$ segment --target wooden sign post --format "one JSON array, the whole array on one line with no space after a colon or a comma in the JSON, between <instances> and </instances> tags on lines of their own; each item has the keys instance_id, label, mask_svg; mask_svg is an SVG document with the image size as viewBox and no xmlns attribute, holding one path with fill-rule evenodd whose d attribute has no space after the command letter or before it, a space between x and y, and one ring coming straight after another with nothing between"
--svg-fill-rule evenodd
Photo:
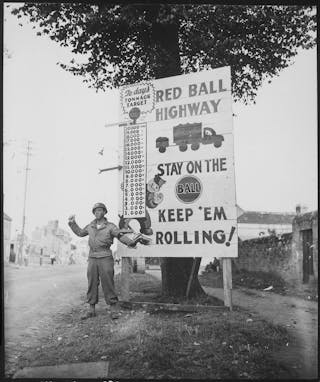
<instances>
[{"instance_id":1,"label":"wooden sign post","mask_svg":"<svg viewBox=\"0 0 320 382\"><path fill-rule=\"evenodd\" d=\"M122 257L121 266L121 290L120 292L122 301L129 301L130 299L130 276L132 272L132 263L131 258L127 257Z\"/></svg>"},{"instance_id":2,"label":"wooden sign post","mask_svg":"<svg viewBox=\"0 0 320 382\"><path fill-rule=\"evenodd\" d=\"M195 271L197 263L197 259L195 258L194 257L193 262L191 272L189 277L187 286L186 295L187 299L189 297L189 293L191 288L191 286Z\"/></svg>"},{"instance_id":3,"label":"wooden sign post","mask_svg":"<svg viewBox=\"0 0 320 382\"><path fill-rule=\"evenodd\" d=\"M222 258L223 274L223 279L224 299L224 305L230 308L230 311L232 311L232 259L230 258Z\"/></svg>"}]
</instances>

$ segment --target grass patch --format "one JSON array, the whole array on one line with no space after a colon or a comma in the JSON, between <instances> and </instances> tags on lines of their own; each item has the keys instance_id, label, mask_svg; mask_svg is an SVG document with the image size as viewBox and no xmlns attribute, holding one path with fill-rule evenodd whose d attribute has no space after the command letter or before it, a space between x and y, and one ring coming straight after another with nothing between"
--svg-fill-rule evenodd
<instances>
[{"instance_id":1,"label":"grass patch","mask_svg":"<svg viewBox=\"0 0 320 382\"><path fill-rule=\"evenodd\" d=\"M262 290L270 286L274 286L269 292L278 294L299 297L311 301L318 301L318 285L316 282L308 284L303 284L297 285L297 283L291 284L284 281L280 276L270 272L258 271L237 270L233 267L232 277L233 287L235 289L243 287L250 289ZM216 288L223 288L223 277L222 272L214 272L208 266L208 270L203 271L199 278L201 285ZM244 290L245 293L250 294L250 291Z\"/></svg>"},{"instance_id":2,"label":"grass patch","mask_svg":"<svg viewBox=\"0 0 320 382\"><path fill-rule=\"evenodd\" d=\"M249 271L241 269L242 270L234 270L232 274L232 278L233 286L236 290L237 287L242 287L254 289L261 290L270 286L273 286L272 292L282 294L286 294L288 286L283 279L279 276L275 274L269 272L259 271ZM200 283L205 286L223 288L222 272L205 271L202 275L199 276Z\"/></svg>"},{"instance_id":3,"label":"grass patch","mask_svg":"<svg viewBox=\"0 0 320 382\"><path fill-rule=\"evenodd\" d=\"M284 377L291 378L295 377L273 358L273 354L284 346L289 339L285 329L268 323L261 319L248 320L251 314L238 310L232 312L220 310L187 314L175 312L161 312L155 315L149 313L142 309L122 310L120 319L112 321L100 302L97 317L82 321L78 318L83 307L78 307L60 316L58 320L53 321L54 327L49 335L42 340L41 348L25 350L19 359L19 366L51 365L61 363L95 361L106 358L110 363L110 378L124 378L137 379L144 378L219 379L242 378L246 379L275 378ZM134 274L132 282L135 286L135 293L139 293L139 281L146 292L158 293L159 283L151 276Z\"/></svg>"},{"instance_id":4,"label":"grass patch","mask_svg":"<svg viewBox=\"0 0 320 382\"><path fill-rule=\"evenodd\" d=\"M240 270L234 273L233 277L233 281L236 286L243 286L249 288L257 289L261 290L270 286L273 286L272 292L277 293L285 294L286 290L286 284L284 280L279 276L273 273L269 272L257 271L252 271Z\"/></svg>"},{"instance_id":5,"label":"grass patch","mask_svg":"<svg viewBox=\"0 0 320 382\"><path fill-rule=\"evenodd\" d=\"M222 272L204 271L199 275L198 276L199 281L202 286L207 286L213 288L223 288L223 277Z\"/></svg>"},{"instance_id":6,"label":"grass patch","mask_svg":"<svg viewBox=\"0 0 320 382\"><path fill-rule=\"evenodd\" d=\"M159 293L160 290L161 292L161 281L157 279L153 276L148 274L132 273L130 279L130 292L137 293ZM115 275L115 285L116 289L120 294L120 274Z\"/></svg>"},{"instance_id":7,"label":"grass patch","mask_svg":"<svg viewBox=\"0 0 320 382\"><path fill-rule=\"evenodd\" d=\"M206 295L196 298L177 297L163 296L161 294L161 281L157 279L153 276L148 274L141 274L135 273L131 275L130 282L130 292L132 301L143 302L154 302L163 303L205 305L209 305L220 306L224 305L223 301L215 297ZM115 281L116 291L120 294L120 275L115 275Z\"/></svg>"}]
</instances>

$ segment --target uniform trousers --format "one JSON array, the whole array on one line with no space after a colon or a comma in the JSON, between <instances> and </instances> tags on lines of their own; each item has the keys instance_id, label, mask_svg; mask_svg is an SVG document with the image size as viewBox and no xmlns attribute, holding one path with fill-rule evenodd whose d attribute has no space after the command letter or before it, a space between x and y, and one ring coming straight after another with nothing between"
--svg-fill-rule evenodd
<instances>
[{"instance_id":1,"label":"uniform trousers","mask_svg":"<svg viewBox=\"0 0 320 382\"><path fill-rule=\"evenodd\" d=\"M98 295L99 279L100 279L103 292L106 303L111 305L116 303L118 300L115 290L114 283L114 261L112 256L107 256L98 258L89 257L88 260L87 275L88 281L87 302L92 305L98 303L99 296Z\"/></svg>"}]
</instances>

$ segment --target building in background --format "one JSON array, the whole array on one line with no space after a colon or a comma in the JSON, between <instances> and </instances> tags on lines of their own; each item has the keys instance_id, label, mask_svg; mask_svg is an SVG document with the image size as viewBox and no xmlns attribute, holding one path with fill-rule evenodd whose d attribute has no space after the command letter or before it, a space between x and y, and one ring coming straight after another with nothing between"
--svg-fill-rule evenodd
<instances>
[{"instance_id":1,"label":"building in background","mask_svg":"<svg viewBox=\"0 0 320 382\"><path fill-rule=\"evenodd\" d=\"M79 239L81 240L72 241L72 243L75 247L74 255L74 259L76 264L85 264L87 261L89 254L89 250L88 239Z\"/></svg>"},{"instance_id":2,"label":"building in background","mask_svg":"<svg viewBox=\"0 0 320 382\"><path fill-rule=\"evenodd\" d=\"M77 253L81 256L88 259L89 251L88 239L82 239L74 242L74 243L76 246Z\"/></svg>"},{"instance_id":3,"label":"building in background","mask_svg":"<svg viewBox=\"0 0 320 382\"><path fill-rule=\"evenodd\" d=\"M9 261L10 248L11 232L11 225L12 219L5 213L3 213L3 222L4 242L4 261ZM15 249L16 252L16 246L14 249Z\"/></svg>"},{"instance_id":4,"label":"building in background","mask_svg":"<svg viewBox=\"0 0 320 382\"><path fill-rule=\"evenodd\" d=\"M34 263L39 262L40 256L40 250L43 249L43 259L44 263L49 263L49 258L52 253L55 255L57 264L67 263L70 253L71 248L70 246L71 238L70 234L66 231L60 228L58 220L53 220L49 221L47 225L42 227L38 227L32 232L30 246L30 262Z\"/></svg>"},{"instance_id":5,"label":"building in background","mask_svg":"<svg viewBox=\"0 0 320 382\"><path fill-rule=\"evenodd\" d=\"M297 214L293 212L286 212L282 213L274 212L250 211L246 211L236 204L237 210L237 222L239 243L246 240L256 239L264 237L277 236L287 233L293 233L293 220ZM213 261L214 257L210 256L202 257L200 269L200 273L204 270L206 265ZM300 207L302 213L306 213L307 207L296 206L297 212Z\"/></svg>"},{"instance_id":6,"label":"building in background","mask_svg":"<svg viewBox=\"0 0 320 382\"><path fill-rule=\"evenodd\" d=\"M14 250L17 256L16 258L16 262L18 262L18 256L19 250L21 243L21 233L17 233L11 238L11 244L13 244L14 248ZM26 248L30 245L30 241L29 237L25 234L24 233L23 246L25 248ZM17 232L17 230L15 231Z\"/></svg>"},{"instance_id":7,"label":"building in background","mask_svg":"<svg viewBox=\"0 0 320 382\"><path fill-rule=\"evenodd\" d=\"M260 237L264 236L275 235L280 235L286 233L292 232L292 223L296 213L281 213L271 212L249 211L245 211L239 208L238 211L238 237L242 240L246 240ZM242 212L239 214L240 210Z\"/></svg>"}]
</instances>

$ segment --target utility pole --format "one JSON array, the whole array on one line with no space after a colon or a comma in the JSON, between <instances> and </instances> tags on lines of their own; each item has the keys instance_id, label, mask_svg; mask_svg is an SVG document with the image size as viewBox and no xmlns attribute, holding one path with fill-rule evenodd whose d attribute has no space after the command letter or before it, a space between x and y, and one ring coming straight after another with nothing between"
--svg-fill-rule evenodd
<instances>
[{"instance_id":1,"label":"utility pole","mask_svg":"<svg viewBox=\"0 0 320 382\"><path fill-rule=\"evenodd\" d=\"M26 215L25 217L26 211L26 199L27 191L28 175L28 171L30 171L29 164L29 159L31 155L31 148L30 144L32 142L28 140L27 151L26 156L27 156L26 160L25 177L24 199L23 210L22 230L21 233L19 250L18 255L18 265L22 265L23 260L22 258L22 254L24 243L24 237L25 227Z\"/></svg>"}]
</instances>

